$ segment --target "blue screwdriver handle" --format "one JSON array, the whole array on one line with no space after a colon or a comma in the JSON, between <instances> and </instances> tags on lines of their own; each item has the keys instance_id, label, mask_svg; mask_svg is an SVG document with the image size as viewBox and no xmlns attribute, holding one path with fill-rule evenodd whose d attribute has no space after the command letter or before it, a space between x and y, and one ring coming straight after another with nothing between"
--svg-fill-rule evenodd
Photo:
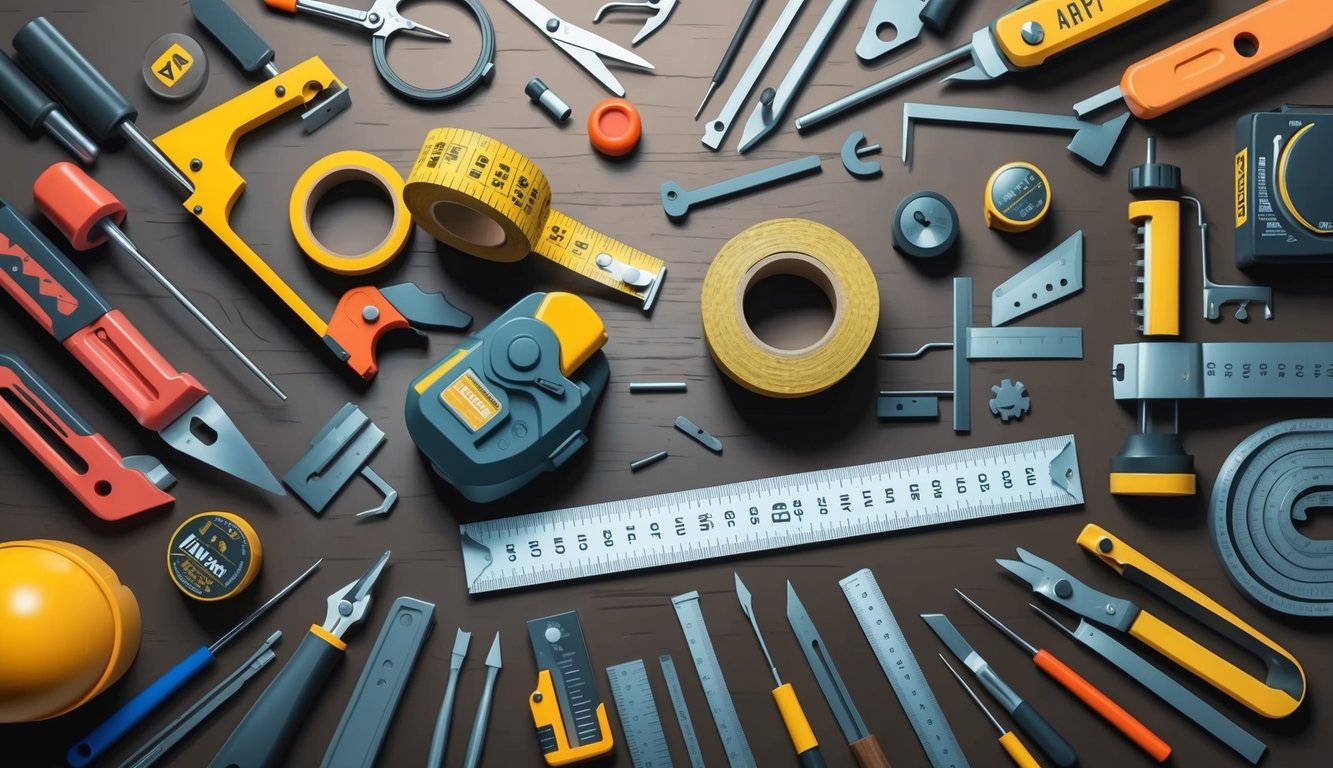
<instances>
[{"instance_id":1,"label":"blue screwdriver handle","mask_svg":"<svg viewBox=\"0 0 1333 768\"><path fill-rule=\"evenodd\" d=\"M156 680L95 729L86 737L71 747L66 756L67 763L74 768L83 768L114 744L185 684L209 666L216 659L208 647L201 647Z\"/></svg>"}]
</instances>

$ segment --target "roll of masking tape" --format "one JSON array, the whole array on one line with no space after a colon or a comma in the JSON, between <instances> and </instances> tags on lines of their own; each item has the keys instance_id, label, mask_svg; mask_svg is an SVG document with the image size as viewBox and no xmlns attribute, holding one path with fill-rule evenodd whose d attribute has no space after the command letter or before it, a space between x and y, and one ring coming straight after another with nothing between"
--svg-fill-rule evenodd
<instances>
[{"instance_id":1,"label":"roll of masking tape","mask_svg":"<svg viewBox=\"0 0 1333 768\"><path fill-rule=\"evenodd\" d=\"M662 261L597 231L552 208L552 190L544 173L530 159L495 139L466 129L440 128L429 132L407 179L403 198L416 223L437 239L456 250L491 261L516 262L533 252L595 281L642 301L644 310L650 309L667 271Z\"/></svg>"},{"instance_id":2,"label":"roll of masking tape","mask_svg":"<svg viewBox=\"0 0 1333 768\"><path fill-rule=\"evenodd\" d=\"M702 292L702 314L705 339L714 361L731 379L751 391L777 398L798 398L821 392L844 378L864 357L878 325L879 300L875 277L867 261L849 240L827 226L803 219L778 219L756 224L737 235L722 247L705 276ZM803 349L789 350L776 348L760 340L744 318L744 299L750 288L764 279L779 275L795 275L809 280L825 292L833 309L833 322L821 339Z\"/></svg>"},{"instance_id":3,"label":"roll of masking tape","mask_svg":"<svg viewBox=\"0 0 1333 768\"><path fill-rule=\"evenodd\" d=\"M361 151L349 150L330 154L312 164L298 179L290 197L289 214L292 233L304 253L323 268L340 275L362 275L384 267L400 254L409 239L412 229L412 220L403 201L404 180L397 170L380 157ZM360 254L344 254L331 250L317 239L311 226L314 210L324 196L335 187L354 182L365 182L379 187L387 196L393 208L393 218L388 233L377 245Z\"/></svg>"}]
</instances>

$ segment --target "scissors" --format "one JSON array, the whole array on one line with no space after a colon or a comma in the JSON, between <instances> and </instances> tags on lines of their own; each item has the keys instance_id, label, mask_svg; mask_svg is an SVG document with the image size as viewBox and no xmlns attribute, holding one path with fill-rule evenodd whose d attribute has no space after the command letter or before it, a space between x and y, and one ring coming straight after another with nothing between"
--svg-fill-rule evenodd
<instances>
[{"instance_id":1,"label":"scissors","mask_svg":"<svg viewBox=\"0 0 1333 768\"><path fill-rule=\"evenodd\" d=\"M575 60L607 89L617 96L625 96L624 88L602 60L604 58L650 70L655 69L651 63L628 50L600 36L565 21L535 0L505 0L508 4L524 16L556 45Z\"/></svg>"},{"instance_id":2,"label":"scissors","mask_svg":"<svg viewBox=\"0 0 1333 768\"><path fill-rule=\"evenodd\" d=\"M369 10L363 11L316 0L263 0L269 7L289 13L305 12L325 18L361 26L372 33L372 52L376 68L383 79L396 91L406 97L423 102L448 102L467 94L481 82L491 79L494 68L493 62L495 45L494 30L488 14L478 0L459 0L476 16L482 32L482 49L476 65L460 82L444 88L428 89L412 85L392 70L387 58L388 39L399 32L409 33L449 41L450 35L402 16L397 10L403 0L375 0Z\"/></svg>"}]
</instances>

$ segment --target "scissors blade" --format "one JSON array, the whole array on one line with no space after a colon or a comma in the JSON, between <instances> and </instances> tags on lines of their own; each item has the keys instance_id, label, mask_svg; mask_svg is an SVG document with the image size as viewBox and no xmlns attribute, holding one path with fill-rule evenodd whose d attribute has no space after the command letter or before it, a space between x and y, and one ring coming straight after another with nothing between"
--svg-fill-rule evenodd
<instances>
[{"instance_id":1,"label":"scissors blade","mask_svg":"<svg viewBox=\"0 0 1333 768\"><path fill-rule=\"evenodd\" d=\"M547 33L552 40L558 43L566 43L591 52L598 56L645 69L654 70L655 68L649 61L627 49L588 30L563 22L557 30Z\"/></svg>"},{"instance_id":2,"label":"scissors blade","mask_svg":"<svg viewBox=\"0 0 1333 768\"><path fill-rule=\"evenodd\" d=\"M559 40L555 40L557 46L574 59L591 75L596 79L608 90L617 96L622 97L626 94L622 85L597 54L589 50L569 44Z\"/></svg>"}]
</instances>

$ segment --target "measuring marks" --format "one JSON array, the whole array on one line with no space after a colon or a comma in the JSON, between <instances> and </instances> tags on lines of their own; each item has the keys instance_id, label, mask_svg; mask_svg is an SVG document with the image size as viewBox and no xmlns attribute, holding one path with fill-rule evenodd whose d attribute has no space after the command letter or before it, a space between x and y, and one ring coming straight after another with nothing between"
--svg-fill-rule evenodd
<instances>
[{"instance_id":1,"label":"measuring marks","mask_svg":"<svg viewBox=\"0 0 1333 768\"><path fill-rule=\"evenodd\" d=\"M697 590L671 598L672 602L695 664L708 704L731 768L758 768L743 731L704 621Z\"/></svg>"},{"instance_id":2,"label":"measuring marks","mask_svg":"<svg viewBox=\"0 0 1333 768\"><path fill-rule=\"evenodd\" d=\"M662 655L659 660L673 707L692 768L705 768L701 748L693 726L692 719L684 695L680 680L671 655Z\"/></svg>"},{"instance_id":3,"label":"measuring marks","mask_svg":"<svg viewBox=\"0 0 1333 768\"><path fill-rule=\"evenodd\" d=\"M934 768L967 768L968 762L924 676L872 572L868 569L863 569L841 580L839 584L870 645Z\"/></svg>"},{"instance_id":4,"label":"measuring marks","mask_svg":"<svg viewBox=\"0 0 1333 768\"><path fill-rule=\"evenodd\" d=\"M635 768L671 768L672 764L666 740L643 660L637 659L632 661L608 667L606 671L622 727Z\"/></svg>"}]
</instances>

